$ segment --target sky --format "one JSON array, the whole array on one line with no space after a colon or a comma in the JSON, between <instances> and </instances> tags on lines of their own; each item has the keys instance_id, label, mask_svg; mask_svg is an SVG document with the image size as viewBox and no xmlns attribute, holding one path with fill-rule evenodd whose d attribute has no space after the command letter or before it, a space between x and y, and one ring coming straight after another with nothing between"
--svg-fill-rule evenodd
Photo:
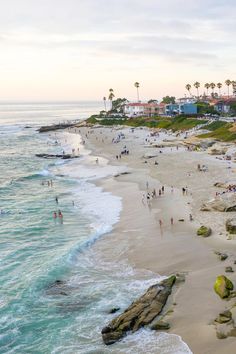
<instances>
[{"instance_id":1,"label":"sky","mask_svg":"<svg viewBox=\"0 0 236 354\"><path fill-rule=\"evenodd\" d=\"M0 100L99 100L108 95L109 88L113 88L116 97L125 97L133 101L136 96L135 81L140 82L140 99L157 99L169 94L177 97L186 95L185 84L199 81L203 87L206 82L223 82L227 79L236 80L236 0L230 0L78 0L0 0ZM223 87L223 92L228 91Z\"/></svg>"}]
</instances>

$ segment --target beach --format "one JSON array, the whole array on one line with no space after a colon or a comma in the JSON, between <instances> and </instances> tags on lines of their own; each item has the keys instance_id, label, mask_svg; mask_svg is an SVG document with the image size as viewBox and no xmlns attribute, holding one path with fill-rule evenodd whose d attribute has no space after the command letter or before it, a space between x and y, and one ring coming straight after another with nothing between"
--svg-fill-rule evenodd
<instances>
[{"instance_id":1,"label":"beach","mask_svg":"<svg viewBox=\"0 0 236 354\"><path fill-rule=\"evenodd\" d=\"M230 307L234 302L221 300L213 290L214 283L217 276L225 273L225 266L233 266L236 255L236 241L227 239L225 228L225 220L229 217L228 213L200 211L201 204L214 197L217 190L213 185L217 182L233 181L235 174L234 164L229 166L228 162L219 160L202 152L188 151L185 147L157 148L150 146L150 131L146 129L136 129L132 130L128 128L116 129L108 127L86 128L81 127L76 130L83 138L87 149L91 150L93 157L99 159L106 158L111 166L122 166L123 170L119 175L107 177L97 182L103 189L121 198L122 202L122 209L119 222L115 225L109 237L102 238L96 244L96 250L108 261L118 262L125 259L136 269L150 271L162 276L178 273L185 275L185 281L176 288L171 302L168 306L169 313L165 317L172 328L167 332L180 335L193 353L233 353L236 340L232 337L223 340L217 339L214 320L220 312ZM211 227L213 232L210 238L203 238L196 236L196 230L202 224ZM164 195L153 198L148 206L147 200L143 201L143 194L154 189L158 192L164 185ZM226 252L229 256L226 261L221 262L213 251ZM197 168L198 164L207 166L207 172L200 172ZM113 141L121 132L125 136L117 143ZM128 154L119 155L123 149L128 150ZM236 280L234 273L229 276L232 281ZM147 154L154 156L146 158ZM188 217L191 213L193 220ZM187 190L184 194L182 188Z\"/></svg>"}]
</instances>

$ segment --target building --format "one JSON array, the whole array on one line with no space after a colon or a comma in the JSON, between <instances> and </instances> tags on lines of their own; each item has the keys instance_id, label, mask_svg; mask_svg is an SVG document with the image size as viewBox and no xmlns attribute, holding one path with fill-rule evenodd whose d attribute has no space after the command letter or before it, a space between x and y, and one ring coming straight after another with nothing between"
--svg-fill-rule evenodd
<instances>
[{"instance_id":1,"label":"building","mask_svg":"<svg viewBox=\"0 0 236 354\"><path fill-rule=\"evenodd\" d=\"M149 117L153 116L158 115L159 109L159 105L156 103L142 103L138 102L140 103L129 103L124 106L124 114L129 117L137 117L144 116Z\"/></svg>"},{"instance_id":2,"label":"building","mask_svg":"<svg viewBox=\"0 0 236 354\"><path fill-rule=\"evenodd\" d=\"M195 104L191 103L184 103L182 104L176 103L174 104L166 104L165 109L165 114L168 115L177 115L181 114L186 115L192 115L197 114L197 107Z\"/></svg>"},{"instance_id":3,"label":"building","mask_svg":"<svg viewBox=\"0 0 236 354\"><path fill-rule=\"evenodd\" d=\"M223 114L228 114L230 113L232 104L236 104L236 98L232 98L218 100L216 100L210 104L214 105L214 108L218 113Z\"/></svg>"}]
</instances>

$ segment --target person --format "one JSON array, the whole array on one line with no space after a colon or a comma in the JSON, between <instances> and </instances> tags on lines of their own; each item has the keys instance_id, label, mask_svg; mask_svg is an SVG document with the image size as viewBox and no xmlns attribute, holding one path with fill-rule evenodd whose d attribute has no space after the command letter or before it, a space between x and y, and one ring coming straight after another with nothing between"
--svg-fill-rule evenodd
<instances>
[{"instance_id":1,"label":"person","mask_svg":"<svg viewBox=\"0 0 236 354\"><path fill-rule=\"evenodd\" d=\"M175 224L174 223L173 217L171 217L171 225Z\"/></svg>"},{"instance_id":2,"label":"person","mask_svg":"<svg viewBox=\"0 0 236 354\"><path fill-rule=\"evenodd\" d=\"M162 194L164 194L164 186L162 186L161 191L162 189Z\"/></svg>"},{"instance_id":3,"label":"person","mask_svg":"<svg viewBox=\"0 0 236 354\"><path fill-rule=\"evenodd\" d=\"M72 200L72 205L75 206L75 202L73 201Z\"/></svg>"},{"instance_id":4,"label":"person","mask_svg":"<svg viewBox=\"0 0 236 354\"><path fill-rule=\"evenodd\" d=\"M149 187L149 184L147 180L146 185L146 189L150 188Z\"/></svg>"},{"instance_id":5,"label":"person","mask_svg":"<svg viewBox=\"0 0 236 354\"><path fill-rule=\"evenodd\" d=\"M63 222L63 215L61 211L59 209L58 214L58 216L61 222L62 224Z\"/></svg>"},{"instance_id":6,"label":"person","mask_svg":"<svg viewBox=\"0 0 236 354\"><path fill-rule=\"evenodd\" d=\"M96 163L97 165L99 161L97 157L96 159Z\"/></svg>"},{"instance_id":7,"label":"person","mask_svg":"<svg viewBox=\"0 0 236 354\"><path fill-rule=\"evenodd\" d=\"M192 214L189 214L189 220L192 221L193 221L193 217Z\"/></svg>"},{"instance_id":8,"label":"person","mask_svg":"<svg viewBox=\"0 0 236 354\"><path fill-rule=\"evenodd\" d=\"M56 204L58 204L59 203L57 195L55 198Z\"/></svg>"},{"instance_id":9,"label":"person","mask_svg":"<svg viewBox=\"0 0 236 354\"><path fill-rule=\"evenodd\" d=\"M159 224L161 228L162 226L162 221L163 220L159 219Z\"/></svg>"},{"instance_id":10,"label":"person","mask_svg":"<svg viewBox=\"0 0 236 354\"><path fill-rule=\"evenodd\" d=\"M57 214L55 210L53 213L53 218L56 219L57 218Z\"/></svg>"},{"instance_id":11,"label":"person","mask_svg":"<svg viewBox=\"0 0 236 354\"><path fill-rule=\"evenodd\" d=\"M175 192L174 191L174 187L172 185L171 187L171 193Z\"/></svg>"}]
</instances>

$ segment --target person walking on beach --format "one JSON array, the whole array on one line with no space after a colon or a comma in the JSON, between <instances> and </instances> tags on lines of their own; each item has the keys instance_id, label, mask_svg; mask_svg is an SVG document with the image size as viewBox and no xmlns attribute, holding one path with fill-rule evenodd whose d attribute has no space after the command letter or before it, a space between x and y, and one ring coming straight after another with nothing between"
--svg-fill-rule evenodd
<instances>
[{"instance_id":1,"label":"person walking on beach","mask_svg":"<svg viewBox=\"0 0 236 354\"><path fill-rule=\"evenodd\" d=\"M171 225L175 224L174 223L173 217L171 217Z\"/></svg>"},{"instance_id":2,"label":"person walking on beach","mask_svg":"<svg viewBox=\"0 0 236 354\"><path fill-rule=\"evenodd\" d=\"M163 223L161 219L159 219L159 224L161 229L162 227L162 225Z\"/></svg>"},{"instance_id":3,"label":"person walking on beach","mask_svg":"<svg viewBox=\"0 0 236 354\"><path fill-rule=\"evenodd\" d=\"M164 187L163 185L161 189L162 193L163 195L164 193Z\"/></svg>"}]
</instances>

